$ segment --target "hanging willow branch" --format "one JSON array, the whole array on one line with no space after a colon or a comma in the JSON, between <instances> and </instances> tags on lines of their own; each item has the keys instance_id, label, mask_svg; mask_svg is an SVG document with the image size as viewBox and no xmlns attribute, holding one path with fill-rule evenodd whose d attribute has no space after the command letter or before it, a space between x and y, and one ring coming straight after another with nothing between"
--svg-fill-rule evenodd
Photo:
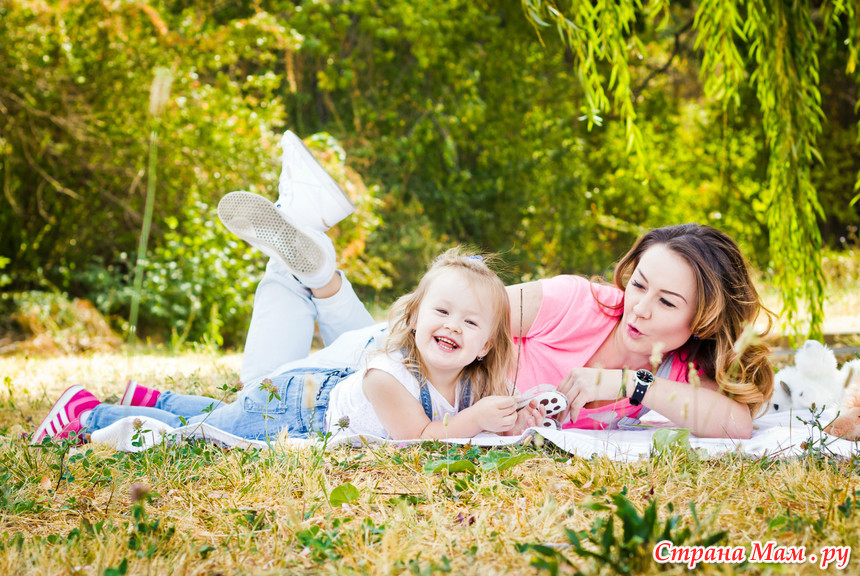
<instances>
[{"instance_id":1,"label":"hanging willow branch","mask_svg":"<svg viewBox=\"0 0 860 576\"><path fill-rule=\"evenodd\" d=\"M824 217L810 174L814 163L821 161L816 145L824 117L820 102L818 54L825 38L840 37L837 45L848 51L847 72L853 73L860 51L860 11L853 0L827 0L813 4L810 0L702 0L696 10L693 27L697 35L694 48L701 53L701 73L706 96L720 103L726 116L739 107L741 90L746 84L756 89L768 151L767 181L763 183L764 198L769 208L767 217L770 241L770 258L783 303L783 321L798 334L806 328L811 336L819 336L823 317L823 279L821 249L822 241L817 219ZM631 57L643 53L642 31L661 31L670 19L671 0L586 0L570 3L552 0L522 0L524 12L537 31L554 27L573 54L584 92L583 117L590 129L601 124L601 115L611 110L619 115L627 130L628 149L639 163L648 160L641 134L636 127L635 96L631 81ZM805 299L807 318L800 318L799 303ZM601 69L609 69L608 79Z\"/></svg>"}]
</instances>

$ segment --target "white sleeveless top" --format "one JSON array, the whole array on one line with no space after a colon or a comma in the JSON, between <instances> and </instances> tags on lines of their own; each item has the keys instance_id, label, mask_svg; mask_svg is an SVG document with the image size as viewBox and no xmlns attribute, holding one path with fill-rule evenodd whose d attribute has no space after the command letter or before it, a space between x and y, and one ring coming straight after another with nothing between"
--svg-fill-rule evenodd
<instances>
[{"instance_id":1,"label":"white sleeveless top","mask_svg":"<svg viewBox=\"0 0 860 576\"><path fill-rule=\"evenodd\" d=\"M390 438L363 391L363 378L369 369L381 370L389 374L401 383L420 405L420 386L416 378L402 362L403 357L401 353L389 353L369 354L370 357L359 370L336 385L330 395L326 416L326 431L338 432L338 422L346 415L349 419L349 427L344 429L344 433L372 435L382 438ZM432 384L428 382L433 416L432 420L442 420L447 413L452 417L458 413L461 394L459 384L456 393L457 405L452 406Z\"/></svg>"}]
</instances>

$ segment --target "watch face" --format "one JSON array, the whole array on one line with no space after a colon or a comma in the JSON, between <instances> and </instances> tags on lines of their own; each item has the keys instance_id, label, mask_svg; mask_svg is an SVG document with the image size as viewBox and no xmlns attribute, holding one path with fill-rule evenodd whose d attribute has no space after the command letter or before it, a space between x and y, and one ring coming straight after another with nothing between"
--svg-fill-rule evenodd
<instances>
[{"instance_id":1,"label":"watch face","mask_svg":"<svg viewBox=\"0 0 860 576\"><path fill-rule=\"evenodd\" d=\"M644 383L649 384L653 382L654 378L653 374L649 371L644 369L641 369L636 372L636 379Z\"/></svg>"}]
</instances>

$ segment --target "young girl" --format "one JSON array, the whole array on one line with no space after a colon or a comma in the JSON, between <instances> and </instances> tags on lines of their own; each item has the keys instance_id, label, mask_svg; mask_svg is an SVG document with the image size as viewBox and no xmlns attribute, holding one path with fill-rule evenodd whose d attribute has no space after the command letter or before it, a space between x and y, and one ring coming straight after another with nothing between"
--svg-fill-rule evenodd
<instances>
[{"instance_id":1,"label":"young girl","mask_svg":"<svg viewBox=\"0 0 860 576\"><path fill-rule=\"evenodd\" d=\"M236 402L225 404L210 398L158 391L129 382L120 405L103 404L80 385L66 390L33 435L32 442L37 445L47 435L53 438L96 431L128 416L147 416L176 427L203 422L244 438L259 440L273 439L286 430L291 437L306 437L310 432L346 428L348 432L396 439L470 437L485 432L517 434L543 420L545 412L535 401L519 412L506 377L512 352L507 294L503 284L482 259L451 249L435 261L414 292L399 299L390 313L390 330L382 324L345 333L331 345L305 359L286 364L276 375L244 388Z\"/></svg>"}]
</instances>

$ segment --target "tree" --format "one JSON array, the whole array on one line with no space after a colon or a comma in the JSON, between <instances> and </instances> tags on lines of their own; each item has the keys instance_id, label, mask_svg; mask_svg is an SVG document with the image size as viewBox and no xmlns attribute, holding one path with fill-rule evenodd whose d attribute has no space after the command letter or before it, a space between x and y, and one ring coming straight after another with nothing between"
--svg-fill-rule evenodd
<instances>
[{"instance_id":1,"label":"tree","mask_svg":"<svg viewBox=\"0 0 860 576\"><path fill-rule=\"evenodd\" d=\"M689 26L681 18L693 11L692 27L697 36L695 47L701 52L701 71L706 95L719 103L727 117L739 110L743 88L754 88L769 155L764 196L767 206L770 252L775 281L782 294L784 321L799 332L801 324L798 309L799 300L806 300L810 335L820 335L823 313L822 239L817 220L825 217L811 175L814 164L822 159L816 146L824 117L821 103L819 54L832 45L845 46L847 74L854 74L860 39L860 12L852 0L791 0L702 0L695 9L682 0L588 0L571 4L552 0L523 0L524 11L539 33L553 26L575 57L584 92L583 114L592 126L601 124L601 114L614 110L625 123L629 151L638 159L641 171L648 172L648 149L639 125L636 104L638 88L632 76L633 62L642 55L643 37L661 33L671 40L673 31Z\"/></svg>"}]
</instances>

